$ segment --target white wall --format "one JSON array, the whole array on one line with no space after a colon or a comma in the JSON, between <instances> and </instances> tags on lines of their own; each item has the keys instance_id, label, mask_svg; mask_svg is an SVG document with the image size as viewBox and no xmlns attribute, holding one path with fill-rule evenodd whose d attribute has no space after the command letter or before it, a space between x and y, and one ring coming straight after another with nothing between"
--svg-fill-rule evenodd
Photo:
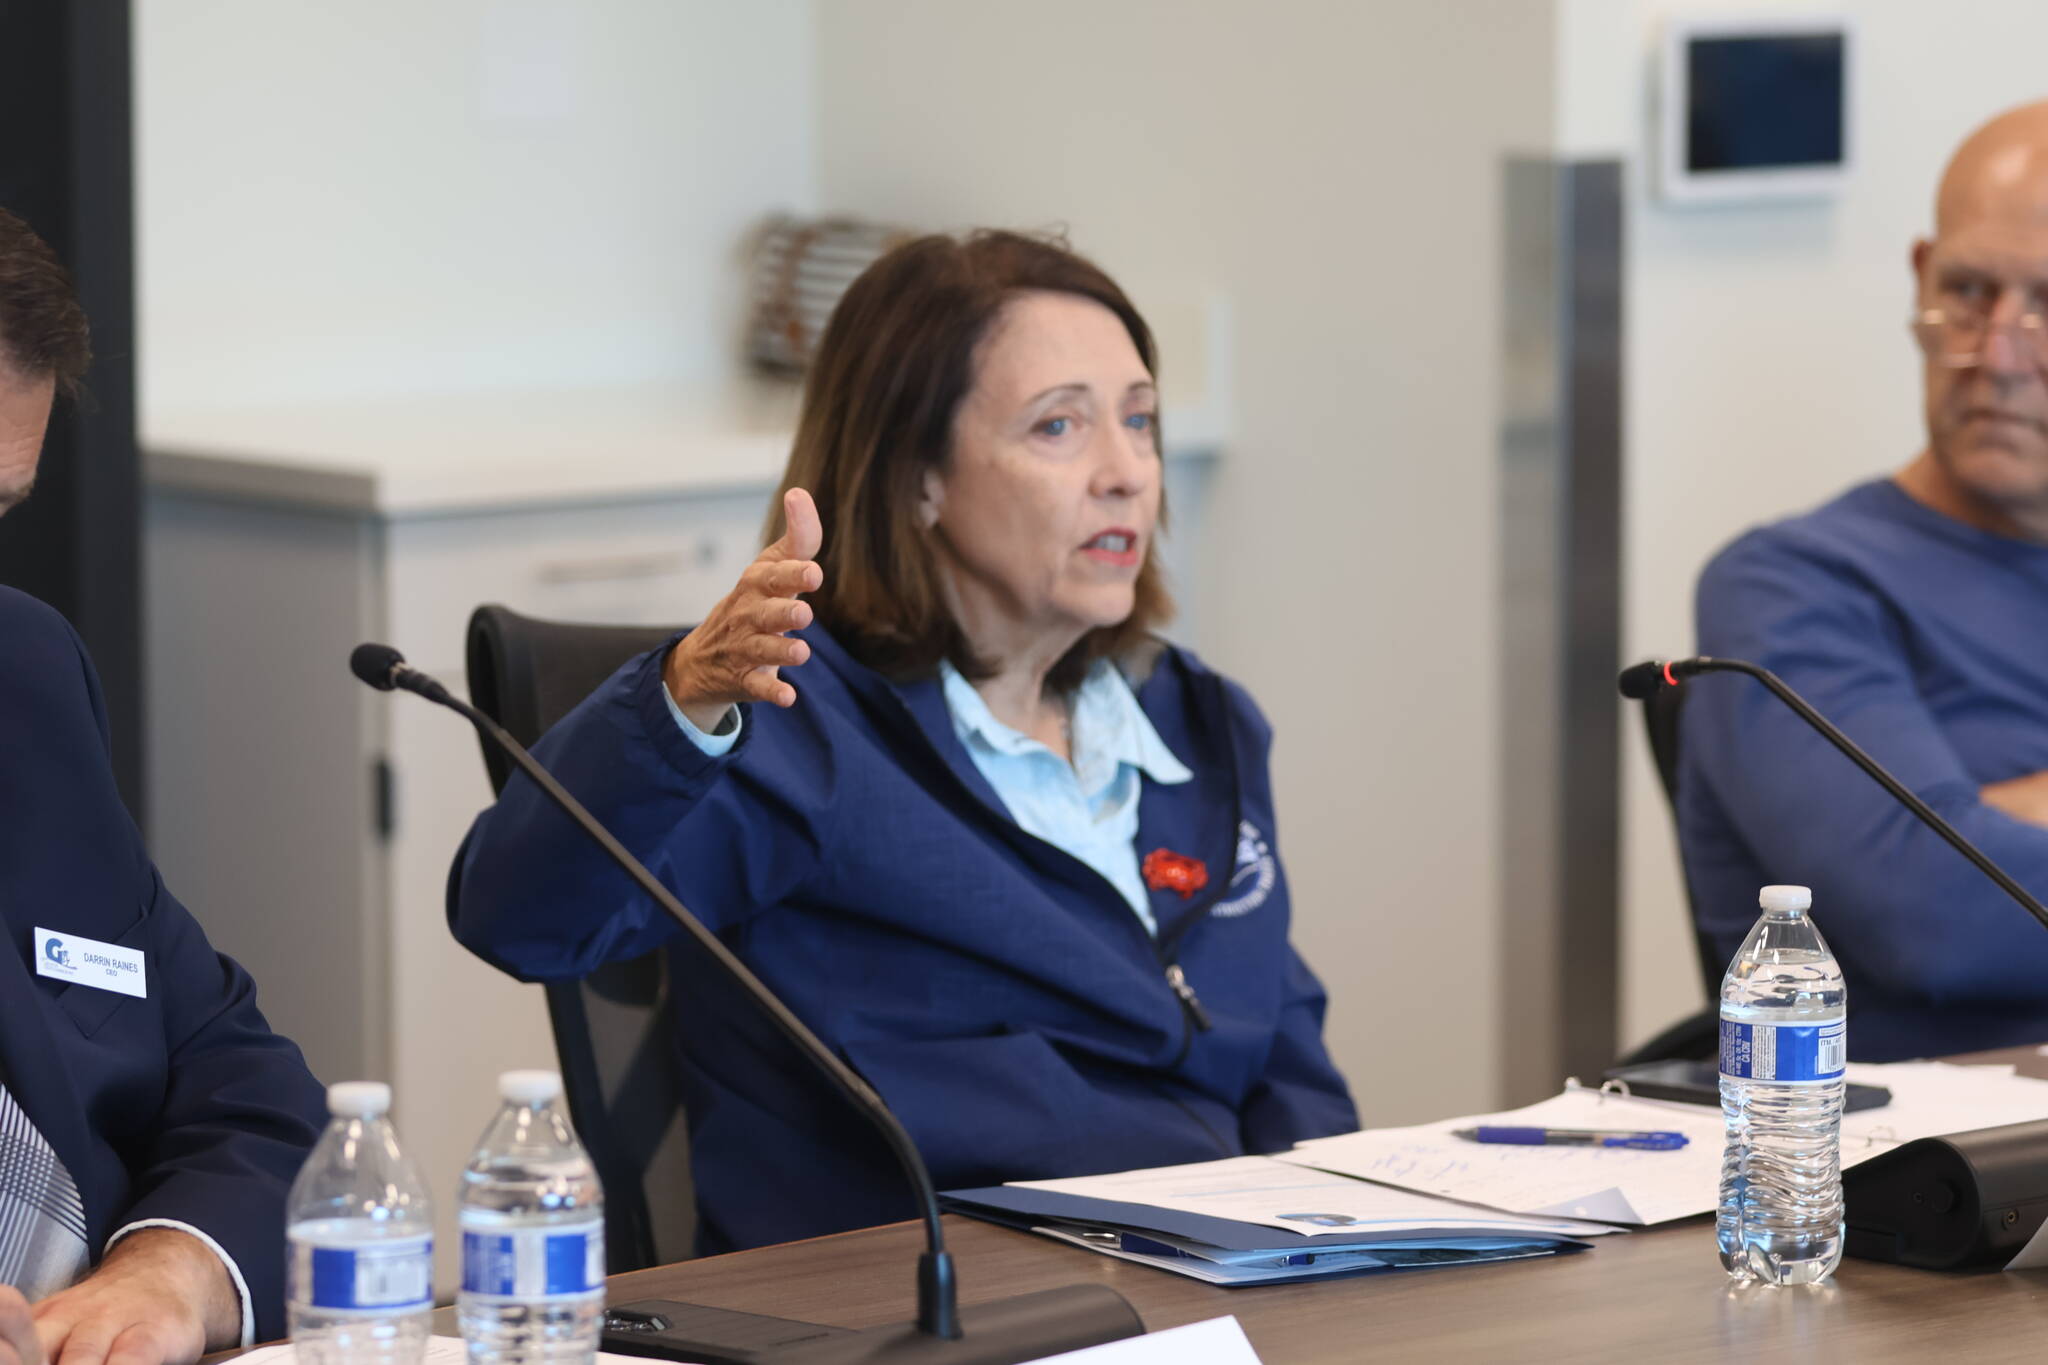
<instances>
[{"instance_id":1,"label":"white wall","mask_svg":"<svg viewBox=\"0 0 2048 1365\"><path fill-rule=\"evenodd\" d=\"M815 131L811 0L194 0L139 0L135 7L139 388L145 426L152 411L217 409L469 388L720 378L734 363L741 274L734 267L742 231L766 210L810 208Z\"/></svg>"},{"instance_id":2,"label":"white wall","mask_svg":"<svg viewBox=\"0 0 2048 1365\"><path fill-rule=\"evenodd\" d=\"M1370 1121L1385 1122L1484 1108L1497 1094L1497 766L1495 485L1501 151L1545 149L1550 131L1550 6L1525 0L1179 3L1169 0L1033 0L1028 24L1010 7L917 0L829 0L819 7L822 206L931 226L1064 224L1161 325L1168 404L1207 368L1192 319L1216 296L1234 301L1235 419L1201 567L1205 654L1248 685L1276 723L1281 843L1295 887L1297 940L1334 995L1330 1038Z\"/></svg>"},{"instance_id":3,"label":"white wall","mask_svg":"<svg viewBox=\"0 0 2048 1365\"><path fill-rule=\"evenodd\" d=\"M1629 658L1692 652L1692 583L1713 552L1745 527L1820 503L1848 484L1898 468L1919 449L1918 364L1904 323L1912 300L1906 255L1913 237L1930 229L1933 187L1950 149L1973 125L2007 105L2048 95L2048 7L2035 0L1974 0L1961 4L1867 0L1841 5L1857 22L1851 136L1858 165L1848 188L1832 203L1674 211L1655 202L1648 189L1652 47L1662 17L1718 7L1692 0L1561 0L1558 31L1559 141L1566 154L1628 157L1625 637ZM1671 824L1634 716L1629 717L1624 812L1624 1038L1641 1039L1701 1000ZM1718 9L1813 8L1723 2Z\"/></svg>"},{"instance_id":4,"label":"white wall","mask_svg":"<svg viewBox=\"0 0 2048 1365\"><path fill-rule=\"evenodd\" d=\"M455 393L649 382L709 387L738 367L744 232L767 212L815 207L815 44L811 0L137 0L135 17L139 382L144 430L166 415ZM388 1020L370 1000L372 1045L390 1031L414 1042L391 1057L401 1121L441 1211L437 1282L455 1283L454 1181L488 1105L494 1072L548 1055L539 997L455 948L433 910L466 810L437 809L414 816L418 828L455 831L423 858L416 839L399 842L389 908L430 908L371 936L390 960L370 977L390 992ZM176 820L155 851L172 886L214 887L249 906L319 868L233 850L219 826L179 840ZM439 764L456 787L482 786L475 748L461 728L408 710L393 747L399 766ZM222 766L179 748L181 712L155 716L154 807L173 807ZM349 808L361 757L294 751L330 788L308 796L304 810ZM151 564L218 563L233 547L204 530L175 540L185 558ZM429 656L456 650L460 633L445 624L392 637ZM184 637L175 634L151 657L160 675L192 681L206 670L166 656ZM346 819L327 855L352 860L360 832ZM413 616L442 600L400 583ZM379 530L337 522L331 534L376 543ZM417 557L417 523L396 539L398 555ZM468 1039L422 1060L421 1039ZM151 505L150 530L171 525L159 500ZM351 946L358 937L332 927L327 939ZM188 599L173 621L208 610ZM382 598L374 591L364 608L382 620ZM388 908L375 883L366 910Z\"/></svg>"}]
</instances>

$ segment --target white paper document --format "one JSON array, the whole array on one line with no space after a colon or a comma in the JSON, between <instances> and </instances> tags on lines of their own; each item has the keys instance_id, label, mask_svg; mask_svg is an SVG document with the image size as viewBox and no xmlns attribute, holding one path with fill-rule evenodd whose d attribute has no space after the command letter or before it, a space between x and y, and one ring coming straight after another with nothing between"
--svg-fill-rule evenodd
<instances>
[{"instance_id":1,"label":"white paper document","mask_svg":"<svg viewBox=\"0 0 2048 1365\"><path fill-rule=\"evenodd\" d=\"M1724 1136L1717 1107L1638 1099L1578 1088L1518 1111L1311 1140L1278 1160L1517 1212L1642 1225L1708 1213L1717 1201ZM1888 1087L1893 1101L1882 1108L1844 1115L1841 1162L1850 1167L1914 1139L2048 1118L2048 1082L2014 1075L2010 1067L1966 1067L1934 1062L1849 1065L1848 1080ZM1581 1147L1530 1147L1476 1143L1452 1136L1453 1130L1483 1125L1679 1131L1689 1143L1676 1151Z\"/></svg>"},{"instance_id":2,"label":"white paper document","mask_svg":"<svg viewBox=\"0 0 2048 1365\"><path fill-rule=\"evenodd\" d=\"M1382 1239L1444 1235L1570 1237L1598 1235L1613 1229L1569 1218L1509 1213L1368 1183L1270 1157L1250 1156L1116 1174L1042 1181L1012 1182L1012 1186L1095 1199L1140 1204L1283 1229L1298 1234L1356 1233Z\"/></svg>"},{"instance_id":3,"label":"white paper document","mask_svg":"<svg viewBox=\"0 0 2048 1365\"><path fill-rule=\"evenodd\" d=\"M1911 1062L1879 1065L1851 1063L1845 1070L1848 1081L1883 1086L1892 1090L1893 1101L1884 1107L1845 1115L1843 1122L1843 1159L1846 1166L1912 1140L2048 1118L2048 1081L2018 1076L2010 1065L1964 1066L1938 1062Z\"/></svg>"},{"instance_id":4,"label":"white paper document","mask_svg":"<svg viewBox=\"0 0 2048 1365\"><path fill-rule=\"evenodd\" d=\"M428 1339L423 1365L467 1365L466 1345L460 1337L435 1335ZM288 1343L257 1348L237 1358L232 1365L296 1365L297 1358L294 1346ZM646 1365L644 1359L600 1351L594 1358L598 1365ZM671 1361L668 1365L686 1365Z\"/></svg>"},{"instance_id":5,"label":"white paper document","mask_svg":"<svg viewBox=\"0 0 2048 1365\"><path fill-rule=\"evenodd\" d=\"M1233 1315L1045 1358L1033 1365L1263 1365ZM430 1336L422 1365L467 1365L466 1347L460 1337ZM296 1365L296 1352L289 1343L259 1348L238 1358L234 1365ZM599 1365L647 1365L640 1358L599 1351L595 1358Z\"/></svg>"},{"instance_id":6,"label":"white paper document","mask_svg":"<svg viewBox=\"0 0 2048 1365\"><path fill-rule=\"evenodd\" d=\"M1576 1089L1517 1111L1402 1128L1374 1130L1305 1142L1279 1160L1517 1212L1625 1224L1652 1224L1711 1210L1717 1193L1723 1132L1718 1110L1702 1106L1656 1103ZM1453 1136L1454 1130L1483 1124L1559 1128L1679 1131L1688 1137L1687 1146L1674 1150L1485 1144Z\"/></svg>"},{"instance_id":7,"label":"white paper document","mask_svg":"<svg viewBox=\"0 0 2048 1365\"><path fill-rule=\"evenodd\" d=\"M1045 1358L1033 1365L1263 1365L1234 1316L1210 1320Z\"/></svg>"},{"instance_id":8,"label":"white paper document","mask_svg":"<svg viewBox=\"0 0 2048 1365\"><path fill-rule=\"evenodd\" d=\"M2008 1271L2036 1269L2048 1266L2048 1222L2044 1222L2017 1255L2002 1268Z\"/></svg>"}]
</instances>

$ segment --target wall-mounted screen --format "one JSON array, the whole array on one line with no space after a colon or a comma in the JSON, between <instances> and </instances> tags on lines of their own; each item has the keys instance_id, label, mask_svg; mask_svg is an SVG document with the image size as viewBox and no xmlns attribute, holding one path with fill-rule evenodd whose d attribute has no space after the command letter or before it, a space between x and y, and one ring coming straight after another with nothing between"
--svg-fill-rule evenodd
<instances>
[{"instance_id":1,"label":"wall-mounted screen","mask_svg":"<svg viewBox=\"0 0 2048 1365\"><path fill-rule=\"evenodd\" d=\"M1850 31L1846 18L1775 18L1748 20L1721 18L1673 22L1666 33L1660 106L1661 182L1664 197L1675 202L1718 202L1830 194L1844 181L1850 162Z\"/></svg>"}]
</instances>

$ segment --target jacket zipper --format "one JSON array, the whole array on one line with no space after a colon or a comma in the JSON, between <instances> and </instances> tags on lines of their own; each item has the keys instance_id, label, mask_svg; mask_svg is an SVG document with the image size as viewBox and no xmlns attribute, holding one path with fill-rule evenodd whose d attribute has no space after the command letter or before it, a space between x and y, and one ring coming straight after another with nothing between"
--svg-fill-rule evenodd
<instances>
[{"instance_id":1,"label":"jacket zipper","mask_svg":"<svg viewBox=\"0 0 2048 1365\"><path fill-rule=\"evenodd\" d=\"M1191 1051L1195 1033L1212 1031L1213 1020L1177 960L1180 946L1190 931L1206 920L1210 909L1220 896L1220 889L1211 891L1199 909L1182 917L1171 932L1154 943L1167 985L1181 1006L1184 1026L1181 1046L1169 1068L1176 1071Z\"/></svg>"},{"instance_id":2,"label":"jacket zipper","mask_svg":"<svg viewBox=\"0 0 2048 1365\"><path fill-rule=\"evenodd\" d=\"M1191 1052L1195 1033L1212 1031L1213 1020L1177 961L1180 944L1188 933L1208 919L1210 910L1221 900L1229 884L1226 880L1211 887L1198 910L1182 916L1171 932L1157 940L1156 949L1167 984L1181 1005L1184 1018L1182 1045L1168 1069L1177 1071ZM1234 833L1242 816L1242 793L1233 749L1231 755L1231 783ZM1214 714L1227 716L1227 708L1221 700L1221 684L1212 680L1210 706Z\"/></svg>"},{"instance_id":3,"label":"jacket zipper","mask_svg":"<svg viewBox=\"0 0 2048 1365\"><path fill-rule=\"evenodd\" d=\"M1188 981L1183 968L1177 962L1166 960L1175 955L1180 941L1188 929L1206 915L1206 908L1201 916L1191 917L1176 934L1160 945L1159 951L1164 965L1165 981L1182 1006L1183 1028L1181 1047L1167 1070L1177 1072L1191 1051L1195 1033L1211 1031L1213 1020ZM1185 1113L1208 1136L1223 1156L1235 1155L1235 1150L1200 1113L1172 1090L1170 1080L1163 1078L1156 1083L1157 1090Z\"/></svg>"},{"instance_id":4,"label":"jacket zipper","mask_svg":"<svg viewBox=\"0 0 2048 1365\"><path fill-rule=\"evenodd\" d=\"M1160 1089L1167 1099L1182 1110L1212 1141L1221 1155L1227 1157L1242 1154L1233 1148L1200 1113L1183 1099L1161 1085Z\"/></svg>"},{"instance_id":5,"label":"jacket zipper","mask_svg":"<svg viewBox=\"0 0 2048 1365\"><path fill-rule=\"evenodd\" d=\"M1184 1019L1182 1044L1168 1070L1177 1070L1190 1053L1195 1033L1212 1031L1213 1020L1177 962L1171 960L1186 933L1207 917L1208 909L1220 896L1221 888L1214 888L1200 912L1184 916L1170 937L1152 942L1162 964L1166 983L1180 1004ZM930 745L915 714L901 695L892 690L892 697L898 711L909 724L911 732ZM943 755L934 751L933 756L951 779L971 800L974 796ZM1149 938L1133 917L1129 924L1140 936Z\"/></svg>"},{"instance_id":6,"label":"jacket zipper","mask_svg":"<svg viewBox=\"0 0 2048 1365\"><path fill-rule=\"evenodd\" d=\"M1193 988L1188 982L1181 966L1175 962L1165 966L1165 978L1170 988L1179 1000L1184 1011L1195 1029L1202 1032L1209 1032L1213 1026L1212 1020ZM1187 1051L1184 1045L1183 1058Z\"/></svg>"}]
</instances>

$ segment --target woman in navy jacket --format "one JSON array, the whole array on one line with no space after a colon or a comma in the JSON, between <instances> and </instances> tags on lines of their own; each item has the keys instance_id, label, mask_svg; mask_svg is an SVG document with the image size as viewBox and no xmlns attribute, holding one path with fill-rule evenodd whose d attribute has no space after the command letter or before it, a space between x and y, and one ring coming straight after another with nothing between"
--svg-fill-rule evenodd
<instances>
[{"instance_id":1,"label":"woman in navy jacket","mask_svg":"<svg viewBox=\"0 0 2048 1365\"><path fill-rule=\"evenodd\" d=\"M1321 1041L1324 992L1288 944L1289 894L1277 853L1265 721L1245 693L1154 633L1169 611L1153 544L1162 508L1152 338L1115 283L1060 245L1011 233L917 239L882 258L849 289L821 342L768 547L702 624L667 647L631 661L539 742L539 758L888 1101L918 1144L940 1189L1092 1173L1268 1151L1357 1126L1352 1102ZM879 1142L703 963L678 950L672 964L704 1249L752 1246L912 1216L911 1198ZM449 920L465 945L522 980L562 979L672 943L674 926L518 776L473 828L450 876Z\"/></svg>"}]
</instances>

